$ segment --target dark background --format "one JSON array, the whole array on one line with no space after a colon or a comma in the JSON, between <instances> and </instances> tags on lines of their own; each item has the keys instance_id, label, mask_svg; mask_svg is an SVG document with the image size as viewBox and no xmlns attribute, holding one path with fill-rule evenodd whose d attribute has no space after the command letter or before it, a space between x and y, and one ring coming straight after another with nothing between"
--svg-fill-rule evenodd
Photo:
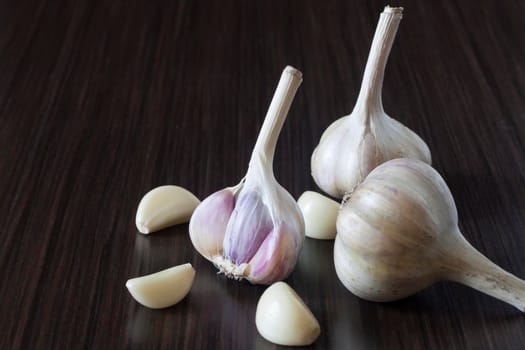
<instances>
[{"instance_id":1,"label":"dark background","mask_svg":"<svg viewBox=\"0 0 525 350\"><path fill-rule=\"evenodd\" d=\"M185 224L147 236L139 235L133 223L138 202L147 191L162 184L177 184L188 189L202 199L214 191L237 183L246 171L250 153L282 69L290 63L305 75L278 142L274 166L277 180L297 198L305 190L316 189L309 170L309 158L324 129L338 117L352 112L379 13L386 3L379 1L176 1L97 0L59 1L0 0L0 271L0 349L145 348L196 349L265 349L276 348L258 335L254 322L255 305L265 287L227 280L192 249ZM389 3L406 7L386 71L383 98L386 112L418 133L430 146L435 168L444 176L456 200L463 234L482 253L519 277L525 277L525 2L518 0L476 1L424 1L408 0ZM525 315L510 306L456 283L440 283L403 301L381 304L362 301L346 290L336 277L332 261L332 242L307 239L295 272L286 280L312 309L323 330L312 349L521 349L525 341ZM124 286L127 279L190 261L198 272L189 297L174 307L154 312L135 303Z\"/></svg>"}]
</instances>

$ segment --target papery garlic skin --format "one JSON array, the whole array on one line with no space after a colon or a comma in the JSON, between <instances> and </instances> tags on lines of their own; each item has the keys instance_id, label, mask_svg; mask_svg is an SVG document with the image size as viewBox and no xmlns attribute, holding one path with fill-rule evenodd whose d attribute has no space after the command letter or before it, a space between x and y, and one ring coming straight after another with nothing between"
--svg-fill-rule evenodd
<instances>
[{"instance_id":1,"label":"papery garlic skin","mask_svg":"<svg viewBox=\"0 0 525 350\"><path fill-rule=\"evenodd\" d=\"M188 222L193 212L200 202L197 197L187 190L179 186L169 185L157 187L146 193L139 203L136 215L136 226L140 233L147 234L175 225Z\"/></svg>"},{"instance_id":2,"label":"papery garlic skin","mask_svg":"<svg viewBox=\"0 0 525 350\"><path fill-rule=\"evenodd\" d=\"M305 191L299 198L297 201L303 215L305 222L305 235L310 238L327 240L336 238L336 221L339 208L339 203L331 199L316 192L310 191Z\"/></svg>"},{"instance_id":3,"label":"papery garlic skin","mask_svg":"<svg viewBox=\"0 0 525 350\"><path fill-rule=\"evenodd\" d=\"M411 295L440 280L449 280L464 284L508 303L525 312L525 282L505 271L490 261L469 244L462 235L458 227L457 210L451 193L441 176L429 164L411 159L396 159L383 163L371 172L343 201L337 221L337 235L334 245L334 260L337 275L346 288L363 299L374 301L392 301Z\"/></svg>"},{"instance_id":4,"label":"papery garlic skin","mask_svg":"<svg viewBox=\"0 0 525 350\"><path fill-rule=\"evenodd\" d=\"M231 278L238 279L245 279L255 284L269 284L285 278L292 272L304 240L304 220L296 201L275 179L272 166L277 139L296 91L302 80L302 74L294 68L287 66L283 72L253 151L246 176L237 186L216 192L202 202L194 212L189 225L190 237L195 249L218 268L220 272Z\"/></svg>"},{"instance_id":5,"label":"papery garlic skin","mask_svg":"<svg viewBox=\"0 0 525 350\"><path fill-rule=\"evenodd\" d=\"M284 282L276 282L266 289L260 298L257 305L255 321L258 332L266 339L271 342L279 345L292 346L304 346L312 344L320 334L320 327L318 321L305 303L289 285Z\"/></svg>"},{"instance_id":6,"label":"papery garlic skin","mask_svg":"<svg viewBox=\"0 0 525 350\"><path fill-rule=\"evenodd\" d=\"M381 15L373 41L365 71L361 88L357 102L351 114L338 119L326 129L312 155L311 162L312 176L317 184L323 191L336 198L342 198L345 193L349 192L366 177L366 175L378 165L388 160L398 158L414 158L431 164L431 156L428 147L422 139L411 130L387 115L384 111L381 99L381 92L386 64L402 14L402 8L393 8L387 6Z\"/></svg>"},{"instance_id":7,"label":"papery garlic skin","mask_svg":"<svg viewBox=\"0 0 525 350\"><path fill-rule=\"evenodd\" d=\"M188 294L192 286L195 275L195 271L189 262L181 265L175 266L152 274L130 279L126 282L126 286L135 300L144 306L154 309L164 308L172 306L176 304Z\"/></svg>"}]
</instances>

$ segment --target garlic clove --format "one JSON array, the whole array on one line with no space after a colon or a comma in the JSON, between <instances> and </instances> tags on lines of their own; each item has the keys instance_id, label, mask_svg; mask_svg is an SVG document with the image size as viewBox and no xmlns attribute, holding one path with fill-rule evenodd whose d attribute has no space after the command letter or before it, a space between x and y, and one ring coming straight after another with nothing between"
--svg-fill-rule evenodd
<instances>
[{"instance_id":1,"label":"garlic clove","mask_svg":"<svg viewBox=\"0 0 525 350\"><path fill-rule=\"evenodd\" d=\"M126 282L126 286L135 300L144 306L153 309L165 308L174 305L184 298L189 292L194 281L195 271L190 263L186 263L163 270L159 272L131 279Z\"/></svg>"},{"instance_id":2,"label":"garlic clove","mask_svg":"<svg viewBox=\"0 0 525 350\"><path fill-rule=\"evenodd\" d=\"M259 193L255 191L244 191L239 196L237 200L236 205L229 220L224 240L224 256L236 264L240 264L248 262L253 256L259 248L261 244L265 239L269 232L273 230L273 223L267 207L263 202Z\"/></svg>"},{"instance_id":3,"label":"garlic clove","mask_svg":"<svg viewBox=\"0 0 525 350\"><path fill-rule=\"evenodd\" d=\"M305 222L305 233L307 237L326 240L335 238L336 234L336 221L339 209L339 203L331 199L316 192L310 191L305 191L299 198L297 202L303 214Z\"/></svg>"},{"instance_id":4,"label":"garlic clove","mask_svg":"<svg viewBox=\"0 0 525 350\"><path fill-rule=\"evenodd\" d=\"M212 260L213 256L221 255L223 251L223 241L227 226L235 205L234 188L227 188L216 192L205 199L196 209L190 221L189 230L190 238L195 249L208 260ZM213 223L214 230L209 230L210 223Z\"/></svg>"},{"instance_id":5,"label":"garlic clove","mask_svg":"<svg viewBox=\"0 0 525 350\"><path fill-rule=\"evenodd\" d=\"M266 289L258 301L256 312L256 326L259 333L266 339L271 342L279 345L292 346L304 346L312 344L320 334L320 327L317 320L308 307L292 288L284 282L276 282Z\"/></svg>"},{"instance_id":6,"label":"garlic clove","mask_svg":"<svg viewBox=\"0 0 525 350\"><path fill-rule=\"evenodd\" d=\"M148 192L142 199L139 204L136 215L136 226L140 233L147 234L175 225L188 222L193 212L200 202L192 193L181 187L170 185L164 185L156 188Z\"/></svg>"},{"instance_id":7,"label":"garlic clove","mask_svg":"<svg viewBox=\"0 0 525 350\"><path fill-rule=\"evenodd\" d=\"M249 263L249 267L245 273L247 277L252 283L263 284L269 284L273 281L281 280L285 278L291 273L294 266L296 257L295 253L296 249L296 245L290 233L287 228L285 223L282 223L269 233L254 256Z\"/></svg>"}]
</instances>

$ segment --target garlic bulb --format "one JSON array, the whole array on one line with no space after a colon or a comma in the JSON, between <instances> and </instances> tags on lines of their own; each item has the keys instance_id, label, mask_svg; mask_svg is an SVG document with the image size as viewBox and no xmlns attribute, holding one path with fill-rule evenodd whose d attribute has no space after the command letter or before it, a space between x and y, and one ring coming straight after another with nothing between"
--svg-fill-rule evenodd
<instances>
[{"instance_id":1,"label":"garlic bulb","mask_svg":"<svg viewBox=\"0 0 525 350\"><path fill-rule=\"evenodd\" d=\"M312 155L311 162L312 175L317 185L325 192L336 198L341 198L347 192L351 191L373 169L378 165L388 160L396 158L412 158L421 160L430 164L431 160L430 152L424 141L412 131L386 114L383 109L381 94L385 67L402 14L402 8L393 8L387 6L381 14L372 44L357 102L351 114L337 120L326 129Z\"/></svg>"},{"instance_id":2,"label":"garlic bulb","mask_svg":"<svg viewBox=\"0 0 525 350\"><path fill-rule=\"evenodd\" d=\"M190 221L189 229L191 241L198 252L217 266L219 270L230 278L245 279L255 284L269 284L287 277L295 266L299 252L304 240L304 219L294 199L275 179L272 166L277 139L295 94L302 80L302 73L289 66L284 69L253 151L246 176L238 185L221 190L209 196L195 210Z\"/></svg>"},{"instance_id":3,"label":"garlic bulb","mask_svg":"<svg viewBox=\"0 0 525 350\"><path fill-rule=\"evenodd\" d=\"M139 204L136 215L136 226L140 233L147 234L175 225L188 222L194 210L200 202L192 193L182 187L170 185L166 185L157 187L145 194Z\"/></svg>"},{"instance_id":4,"label":"garlic bulb","mask_svg":"<svg viewBox=\"0 0 525 350\"><path fill-rule=\"evenodd\" d=\"M273 343L288 346L304 346L312 344L320 334L320 326L316 318L305 303L289 285L284 282L276 282L266 289L260 298L257 305L255 318L257 330L264 338Z\"/></svg>"},{"instance_id":5,"label":"garlic bulb","mask_svg":"<svg viewBox=\"0 0 525 350\"><path fill-rule=\"evenodd\" d=\"M525 282L505 271L490 261L469 244L462 235L458 227L458 216L453 198L445 182L431 166L418 160L398 159L386 162L374 169L352 193L345 196L337 221L338 232L334 246L334 258L337 275L347 289L361 298L373 301L391 301L408 296L440 280L449 280L464 284L508 303L525 312Z\"/></svg>"}]
</instances>

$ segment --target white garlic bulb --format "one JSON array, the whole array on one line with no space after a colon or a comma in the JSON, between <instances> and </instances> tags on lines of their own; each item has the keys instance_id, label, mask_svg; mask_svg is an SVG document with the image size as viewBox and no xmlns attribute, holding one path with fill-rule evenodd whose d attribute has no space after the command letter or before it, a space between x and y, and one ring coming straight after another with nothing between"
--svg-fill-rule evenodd
<instances>
[{"instance_id":1,"label":"white garlic bulb","mask_svg":"<svg viewBox=\"0 0 525 350\"><path fill-rule=\"evenodd\" d=\"M383 109L381 96L385 67L402 14L402 8L393 8L387 6L381 14L372 44L365 70L361 88L357 102L351 114L335 121L324 132L318 145L312 154L311 163L312 176L319 187L325 192L336 198L341 198L347 192L351 191L373 169L378 165L388 160L398 158L412 158L421 160L430 164L431 160L430 152L424 141L415 133L397 121L388 116Z\"/></svg>"},{"instance_id":2,"label":"white garlic bulb","mask_svg":"<svg viewBox=\"0 0 525 350\"><path fill-rule=\"evenodd\" d=\"M466 241L458 227L458 217L454 200L446 184L439 174L428 164L412 159L397 159L386 162L374 169L352 193L345 196L337 221L337 234L334 246L334 259L337 275L347 289L361 298L373 301L391 301L406 297L440 280L449 280L464 284L508 303L525 313L525 282L500 268L481 254Z\"/></svg>"},{"instance_id":3,"label":"white garlic bulb","mask_svg":"<svg viewBox=\"0 0 525 350\"><path fill-rule=\"evenodd\" d=\"M238 185L221 190L209 196L195 210L190 221L189 230L191 240L196 250L207 259L214 263L221 272L234 279L245 279L255 284L269 284L285 278L292 272L304 240L304 220L295 200L276 180L273 173L273 158L278 137L294 96L302 80L302 73L289 66L284 69L253 151L246 176Z\"/></svg>"},{"instance_id":4,"label":"white garlic bulb","mask_svg":"<svg viewBox=\"0 0 525 350\"><path fill-rule=\"evenodd\" d=\"M266 289L260 298L257 305L255 321L258 332L266 339L271 342L276 344L288 346L304 346L312 344L320 334L320 326L317 320L311 311L305 303L289 285L284 282L276 282Z\"/></svg>"}]
</instances>

